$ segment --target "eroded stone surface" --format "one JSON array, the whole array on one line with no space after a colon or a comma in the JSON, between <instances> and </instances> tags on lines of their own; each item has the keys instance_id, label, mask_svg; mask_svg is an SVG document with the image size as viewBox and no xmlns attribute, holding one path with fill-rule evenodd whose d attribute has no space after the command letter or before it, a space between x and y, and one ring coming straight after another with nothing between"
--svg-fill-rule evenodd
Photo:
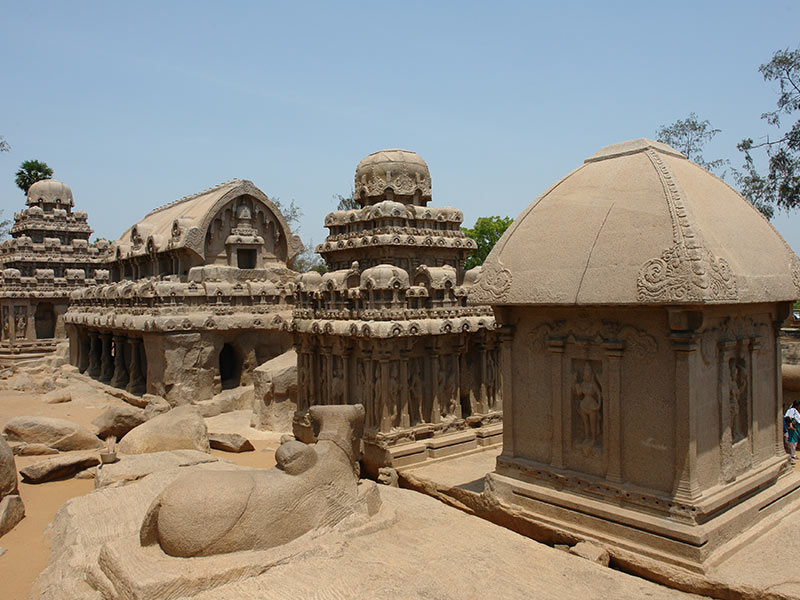
<instances>
[{"instance_id":1,"label":"eroded stone surface","mask_svg":"<svg viewBox=\"0 0 800 600\"><path fill-rule=\"evenodd\" d=\"M595 544L588 542L580 542L568 550L572 554L591 561L601 566L608 566L610 562L610 555L605 549Z\"/></svg>"},{"instance_id":2,"label":"eroded stone surface","mask_svg":"<svg viewBox=\"0 0 800 600\"><path fill-rule=\"evenodd\" d=\"M13 494L4 496L0 500L0 536L5 534L24 518L25 514L24 504L19 495Z\"/></svg>"},{"instance_id":3,"label":"eroded stone surface","mask_svg":"<svg viewBox=\"0 0 800 600\"><path fill-rule=\"evenodd\" d=\"M96 453L83 453L74 453L64 454L28 465L19 471L25 481L29 483L43 483L52 480L72 475L77 472L99 464L100 460Z\"/></svg>"},{"instance_id":4,"label":"eroded stone surface","mask_svg":"<svg viewBox=\"0 0 800 600\"><path fill-rule=\"evenodd\" d=\"M119 444L118 449L121 454L141 454L168 450L191 449L207 452L211 449L208 440L206 424L193 406L182 406L155 417L129 431Z\"/></svg>"},{"instance_id":5,"label":"eroded stone surface","mask_svg":"<svg viewBox=\"0 0 800 600\"><path fill-rule=\"evenodd\" d=\"M12 449L15 456L47 455L58 454L58 450L44 444L38 443L32 443L22 442L13 445Z\"/></svg>"},{"instance_id":6,"label":"eroded stone surface","mask_svg":"<svg viewBox=\"0 0 800 600\"><path fill-rule=\"evenodd\" d=\"M208 437L211 448L229 452L239 453L241 452L252 451L255 449L251 442L241 435L234 433L210 433Z\"/></svg>"},{"instance_id":7,"label":"eroded stone surface","mask_svg":"<svg viewBox=\"0 0 800 600\"><path fill-rule=\"evenodd\" d=\"M279 432L292 430L292 420L297 407L297 355L294 350L290 350L264 363L255 369L253 374L254 386L253 412L252 427Z\"/></svg>"},{"instance_id":8,"label":"eroded stone surface","mask_svg":"<svg viewBox=\"0 0 800 600\"><path fill-rule=\"evenodd\" d=\"M47 417L33 416L21 416L10 419L3 430L10 441L17 441L31 443L41 443L61 451L83 450L97 448L102 445L99 439L87 428L67 420Z\"/></svg>"},{"instance_id":9,"label":"eroded stone surface","mask_svg":"<svg viewBox=\"0 0 800 600\"><path fill-rule=\"evenodd\" d=\"M110 436L116 436L118 440L122 438L131 430L147 421L145 410L129 406L120 405L110 407L92 422L97 427L96 432L97 436L103 439Z\"/></svg>"},{"instance_id":10,"label":"eroded stone surface","mask_svg":"<svg viewBox=\"0 0 800 600\"><path fill-rule=\"evenodd\" d=\"M110 486L117 486L140 480L153 473L174 469L190 467L199 464L219 462L217 458L206 453L195 450L172 450L149 453L121 456L116 463L102 465L97 470L94 487L99 488Z\"/></svg>"}]
</instances>

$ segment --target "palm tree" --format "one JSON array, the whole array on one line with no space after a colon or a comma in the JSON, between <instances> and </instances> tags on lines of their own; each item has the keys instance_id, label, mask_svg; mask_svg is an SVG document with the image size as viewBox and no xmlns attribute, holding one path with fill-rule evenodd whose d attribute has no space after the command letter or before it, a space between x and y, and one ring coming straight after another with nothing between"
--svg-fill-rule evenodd
<instances>
[{"instance_id":1,"label":"palm tree","mask_svg":"<svg viewBox=\"0 0 800 600\"><path fill-rule=\"evenodd\" d=\"M16 185L26 194L31 185L38 181L52 178L53 171L46 163L36 160L27 160L22 163L19 169L16 173L15 180Z\"/></svg>"}]
</instances>

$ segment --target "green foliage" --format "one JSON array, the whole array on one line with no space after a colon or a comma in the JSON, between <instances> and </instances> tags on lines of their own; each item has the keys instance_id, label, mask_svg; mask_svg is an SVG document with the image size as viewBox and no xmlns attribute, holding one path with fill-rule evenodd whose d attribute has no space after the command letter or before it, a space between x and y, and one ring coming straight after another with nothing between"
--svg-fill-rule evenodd
<instances>
[{"instance_id":1,"label":"green foliage","mask_svg":"<svg viewBox=\"0 0 800 600\"><path fill-rule=\"evenodd\" d=\"M709 120L702 120L692 111L686 119L680 119L669 125L662 125L656 133L657 141L665 143L680 151L690 160L710 171L715 171L724 167L730 161L722 159L706 161L702 154L704 146L716 136L722 130L713 128ZM719 176L724 177L724 170Z\"/></svg>"},{"instance_id":2,"label":"green foliage","mask_svg":"<svg viewBox=\"0 0 800 600\"><path fill-rule=\"evenodd\" d=\"M513 219L509 217L490 216L478 218L472 228L461 228L466 236L474 240L477 244L477 248L468 255L464 265L467 270L483 264L491 250L509 226L513 223Z\"/></svg>"},{"instance_id":3,"label":"green foliage","mask_svg":"<svg viewBox=\"0 0 800 600\"><path fill-rule=\"evenodd\" d=\"M276 196L269 199L274 203L276 207L282 214L293 235L297 235L299 231L299 221L303 215L302 209L298 207L293 198L287 206L284 206L280 199Z\"/></svg>"},{"instance_id":4,"label":"green foliage","mask_svg":"<svg viewBox=\"0 0 800 600\"><path fill-rule=\"evenodd\" d=\"M337 200L337 210L349 210L362 208L360 204L354 197L354 191L351 190L351 192L348 196L344 196L340 194L334 194L334 200Z\"/></svg>"},{"instance_id":5,"label":"green foliage","mask_svg":"<svg viewBox=\"0 0 800 600\"><path fill-rule=\"evenodd\" d=\"M778 81L780 90L776 110L761 114L761 118L779 130L779 139L770 139L769 135L762 138L763 142L755 143L752 138L743 139L736 147L744 153L745 161L741 171L735 171L735 177L743 195L770 218L776 208L788 211L800 207L800 118L787 130L781 132L781 117L788 115L794 117L800 110L800 50L777 50L769 61L758 68L765 81ZM767 174L758 173L752 153L756 150L762 150L768 159Z\"/></svg>"},{"instance_id":6,"label":"green foliage","mask_svg":"<svg viewBox=\"0 0 800 600\"><path fill-rule=\"evenodd\" d=\"M36 160L27 160L22 163L15 175L15 184L26 194L31 185L38 181L52 178L53 171L46 163Z\"/></svg>"},{"instance_id":7,"label":"green foliage","mask_svg":"<svg viewBox=\"0 0 800 600\"><path fill-rule=\"evenodd\" d=\"M314 251L315 246L312 239L309 242L304 244L303 250L297 256L291 266L292 269L298 272L302 272L315 271L321 274L327 272L327 266L320 256Z\"/></svg>"}]
</instances>

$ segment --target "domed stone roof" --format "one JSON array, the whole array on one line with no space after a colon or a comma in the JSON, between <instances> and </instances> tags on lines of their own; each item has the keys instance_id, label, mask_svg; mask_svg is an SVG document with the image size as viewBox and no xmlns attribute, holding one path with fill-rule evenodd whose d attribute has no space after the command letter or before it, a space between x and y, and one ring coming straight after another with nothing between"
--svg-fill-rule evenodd
<instances>
[{"instance_id":1,"label":"domed stone roof","mask_svg":"<svg viewBox=\"0 0 800 600\"><path fill-rule=\"evenodd\" d=\"M67 185L59 181L51 179L46 179L35 182L28 188L26 204L30 206L40 206L45 203L53 204L58 203L62 206L74 206L72 191Z\"/></svg>"},{"instance_id":2,"label":"domed stone roof","mask_svg":"<svg viewBox=\"0 0 800 600\"><path fill-rule=\"evenodd\" d=\"M765 218L731 187L669 146L644 138L604 147L555 184L525 209L492 250L469 297L471 302L500 305L699 304L720 304L789 301L800 297L800 260Z\"/></svg>"},{"instance_id":3,"label":"domed stone roof","mask_svg":"<svg viewBox=\"0 0 800 600\"><path fill-rule=\"evenodd\" d=\"M408 202L417 192L424 204L431 199L431 179L427 163L416 153L400 149L387 149L370 154L359 163L356 169L354 185L355 197L364 206L386 199L385 194L386 190L391 190L395 200Z\"/></svg>"}]
</instances>

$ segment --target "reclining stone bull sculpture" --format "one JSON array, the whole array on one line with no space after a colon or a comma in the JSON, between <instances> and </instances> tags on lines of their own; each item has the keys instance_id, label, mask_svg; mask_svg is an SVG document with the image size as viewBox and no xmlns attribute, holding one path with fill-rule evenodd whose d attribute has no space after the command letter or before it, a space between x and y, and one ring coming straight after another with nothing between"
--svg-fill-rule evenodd
<instances>
[{"instance_id":1,"label":"reclining stone bull sculpture","mask_svg":"<svg viewBox=\"0 0 800 600\"><path fill-rule=\"evenodd\" d=\"M293 440L283 443L275 453L276 468L264 471L224 471L187 473L168 486L156 499L148 510L140 531L140 541L143 546L159 544L165 553L177 557L209 556L246 550L263 550L284 544L312 530L332 526L352 513L358 497L358 474L357 469L365 409L360 405L347 406L314 406L310 408L311 421L319 428L316 445L312 446Z\"/></svg>"}]
</instances>

